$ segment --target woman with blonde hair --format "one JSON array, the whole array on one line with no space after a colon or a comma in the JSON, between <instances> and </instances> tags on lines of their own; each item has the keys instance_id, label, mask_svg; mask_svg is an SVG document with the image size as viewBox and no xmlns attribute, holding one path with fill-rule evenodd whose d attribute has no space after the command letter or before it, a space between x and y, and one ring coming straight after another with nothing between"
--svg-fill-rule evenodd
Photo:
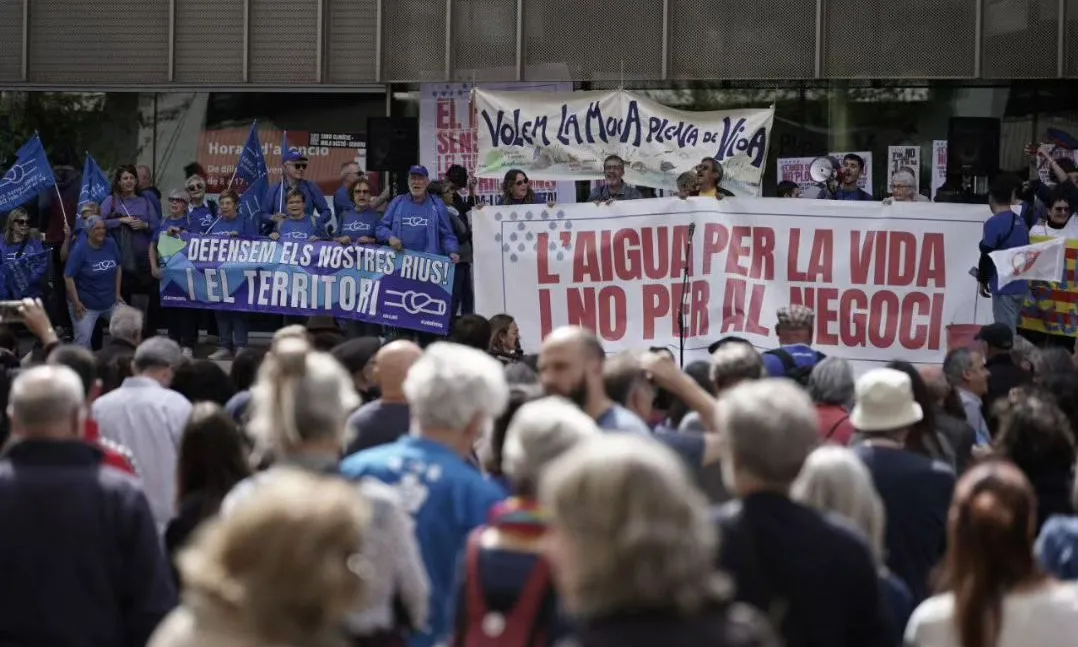
<instances>
[{"instance_id":1,"label":"woman with blonde hair","mask_svg":"<svg viewBox=\"0 0 1078 647\"><path fill-rule=\"evenodd\" d=\"M852 451L844 447L833 445L824 445L814 450L809 456L791 490L792 498L824 514L833 513L849 521L865 535L878 566L880 582L887 600L895 635L893 645L901 645L902 631L913 610L913 597L906 584L887 569L884 544L885 512L883 504L866 467Z\"/></svg>"},{"instance_id":2,"label":"woman with blonde hair","mask_svg":"<svg viewBox=\"0 0 1078 647\"><path fill-rule=\"evenodd\" d=\"M1043 573L1034 556L1034 539L1036 528L1036 503L1033 489L1022 471L1011 463L991 461L972 468L959 480L948 516L948 539L942 574L942 592L922 603L914 612L906 629L905 642L911 647L1071 647L1078 635L1078 584L1062 584Z\"/></svg>"},{"instance_id":3,"label":"woman with blonde hair","mask_svg":"<svg viewBox=\"0 0 1078 647\"><path fill-rule=\"evenodd\" d=\"M273 467L238 484L221 505L222 514L229 515L256 491L293 467L315 473L338 475L338 466L347 435L347 415L360 403L350 376L331 355L313 350L305 336L279 333L262 365L252 391L247 428L259 450L274 460ZM396 493L374 479L364 479L352 491L370 505L372 522L361 550L366 564L367 596L356 604L346 623L355 645L403 646L406 630L423 628L427 620L429 584L412 530L413 522L401 506ZM402 601L405 613L398 613L395 604Z\"/></svg>"},{"instance_id":4,"label":"woman with blonde hair","mask_svg":"<svg viewBox=\"0 0 1078 647\"><path fill-rule=\"evenodd\" d=\"M709 520L706 499L698 492L679 458L650 440L626 435L603 435L578 445L550 466L540 484L540 502L550 517L543 548L565 607L579 622L578 638L582 647L655 647L673 647L774 645L774 637L763 618L749 607L730 603L728 581L713 570L717 531Z\"/></svg>"},{"instance_id":5,"label":"woman with blonde hair","mask_svg":"<svg viewBox=\"0 0 1078 647\"><path fill-rule=\"evenodd\" d=\"M182 605L163 621L149 643L151 647L259 647L266 645L334 646L342 644L344 618L363 591L364 560L356 552L367 529L370 511L346 482L289 469L256 490L228 516L210 523L178 560L185 586Z\"/></svg>"},{"instance_id":6,"label":"woman with blonde hair","mask_svg":"<svg viewBox=\"0 0 1078 647\"><path fill-rule=\"evenodd\" d=\"M479 647L496 644L500 647L545 647L556 643L569 632L558 612L557 599L550 581L549 565L539 552L547 521L536 499L538 485L547 467L560 456L584 440L600 436L601 432L590 417L569 401L555 396L522 404L512 418L498 453L501 460L499 472L506 477L515 496L499 504L491 511L489 522L473 531L468 540L457 597L455 627L453 644L458 647Z\"/></svg>"},{"instance_id":7,"label":"woman with blonde hair","mask_svg":"<svg viewBox=\"0 0 1078 647\"><path fill-rule=\"evenodd\" d=\"M4 264L12 263L20 259L42 253L46 250L41 241L32 233L29 213L24 208L20 207L13 210L8 214L3 237L0 241L0 258ZM4 285L4 281L0 277L1 298L8 299L39 298L43 295L44 272L48 266L48 262L43 257L40 266L42 272L37 282L22 287L11 285Z\"/></svg>"}]
</instances>

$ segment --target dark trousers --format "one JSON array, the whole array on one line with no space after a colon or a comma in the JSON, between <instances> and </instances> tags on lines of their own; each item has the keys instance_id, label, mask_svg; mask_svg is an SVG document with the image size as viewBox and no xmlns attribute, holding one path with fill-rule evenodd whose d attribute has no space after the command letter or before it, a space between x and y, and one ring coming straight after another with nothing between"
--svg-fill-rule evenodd
<instances>
[{"instance_id":1,"label":"dark trousers","mask_svg":"<svg viewBox=\"0 0 1078 647\"><path fill-rule=\"evenodd\" d=\"M124 272L121 278L121 295L126 303L134 307L134 299L136 295L146 296L148 302L144 315L143 339L157 335L162 322L160 299L159 284L147 270L145 277Z\"/></svg>"},{"instance_id":2,"label":"dark trousers","mask_svg":"<svg viewBox=\"0 0 1078 647\"><path fill-rule=\"evenodd\" d=\"M54 246L51 251L52 268L50 274L50 286L44 300L44 304L51 323L56 327L71 328L71 323L67 305L66 289L64 277L64 264L61 260L59 246Z\"/></svg>"},{"instance_id":3,"label":"dark trousers","mask_svg":"<svg viewBox=\"0 0 1078 647\"><path fill-rule=\"evenodd\" d=\"M199 334L199 322L200 310L186 308L164 308L168 337L178 343L181 347L194 349L198 342Z\"/></svg>"},{"instance_id":4,"label":"dark trousers","mask_svg":"<svg viewBox=\"0 0 1078 647\"><path fill-rule=\"evenodd\" d=\"M474 290L471 263L458 263L455 267L453 291L450 314L455 317L458 313L462 315L473 314L475 310L474 301Z\"/></svg>"}]
</instances>

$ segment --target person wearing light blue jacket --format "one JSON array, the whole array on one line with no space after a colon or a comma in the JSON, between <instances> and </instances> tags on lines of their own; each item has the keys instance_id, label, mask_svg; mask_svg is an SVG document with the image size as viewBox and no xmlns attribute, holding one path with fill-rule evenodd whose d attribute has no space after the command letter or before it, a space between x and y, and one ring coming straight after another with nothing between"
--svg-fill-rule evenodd
<instances>
[{"instance_id":1,"label":"person wearing light blue jacket","mask_svg":"<svg viewBox=\"0 0 1078 647\"><path fill-rule=\"evenodd\" d=\"M396 197L390 204L377 230L377 238L380 243L386 244L398 250L405 249L449 257L455 263L459 261L459 244L448 212L442 200L428 194L429 174L425 167L417 165L410 168L408 178L409 194Z\"/></svg>"}]
</instances>

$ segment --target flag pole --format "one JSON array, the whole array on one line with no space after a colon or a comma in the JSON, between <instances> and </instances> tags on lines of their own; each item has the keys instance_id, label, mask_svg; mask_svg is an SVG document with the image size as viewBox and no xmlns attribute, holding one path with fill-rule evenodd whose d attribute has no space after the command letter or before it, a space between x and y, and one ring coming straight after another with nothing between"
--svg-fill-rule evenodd
<instances>
[{"instance_id":1,"label":"flag pole","mask_svg":"<svg viewBox=\"0 0 1078 647\"><path fill-rule=\"evenodd\" d=\"M70 228L74 223L69 221L66 213L66 209L64 205L62 197L59 191L58 184L54 184L54 190L56 194L61 210L62 216L64 220L65 226L64 228L67 232Z\"/></svg>"},{"instance_id":2,"label":"flag pole","mask_svg":"<svg viewBox=\"0 0 1078 647\"><path fill-rule=\"evenodd\" d=\"M281 172L282 178L280 186L279 201L279 206L278 213L283 213L283 201L285 188L284 157L287 152L283 146L287 140L287 130L283 130L283 135L281 157L282 157L281 164Z\"/></svg>"}]
</instances>

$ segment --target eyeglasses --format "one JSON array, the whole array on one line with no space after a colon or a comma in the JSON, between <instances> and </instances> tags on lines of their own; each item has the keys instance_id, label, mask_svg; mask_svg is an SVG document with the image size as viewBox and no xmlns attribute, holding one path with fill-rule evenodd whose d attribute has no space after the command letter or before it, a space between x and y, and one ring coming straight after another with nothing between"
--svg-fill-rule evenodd
<instances>
[{"instance_id":1,"label":"eyeglasses","mask_svg":"<svg viewBox=\"0 0 1078 647\"><path fill-rule=\"evenodd\" d=\"M185 187L189 191L196 191L205 189L205 184L192 184Z\"/></svg>"},{"instance_id":2,"label":"eyeglasses","mask_svg":"<svg viewBox=\"0 0 1078 647\"><path fill-rule=\"evenodd\" d=\"M300 170L304 170L308 167L306 163L293 163L295 169Z\"/></svg>"}]
</instances>

